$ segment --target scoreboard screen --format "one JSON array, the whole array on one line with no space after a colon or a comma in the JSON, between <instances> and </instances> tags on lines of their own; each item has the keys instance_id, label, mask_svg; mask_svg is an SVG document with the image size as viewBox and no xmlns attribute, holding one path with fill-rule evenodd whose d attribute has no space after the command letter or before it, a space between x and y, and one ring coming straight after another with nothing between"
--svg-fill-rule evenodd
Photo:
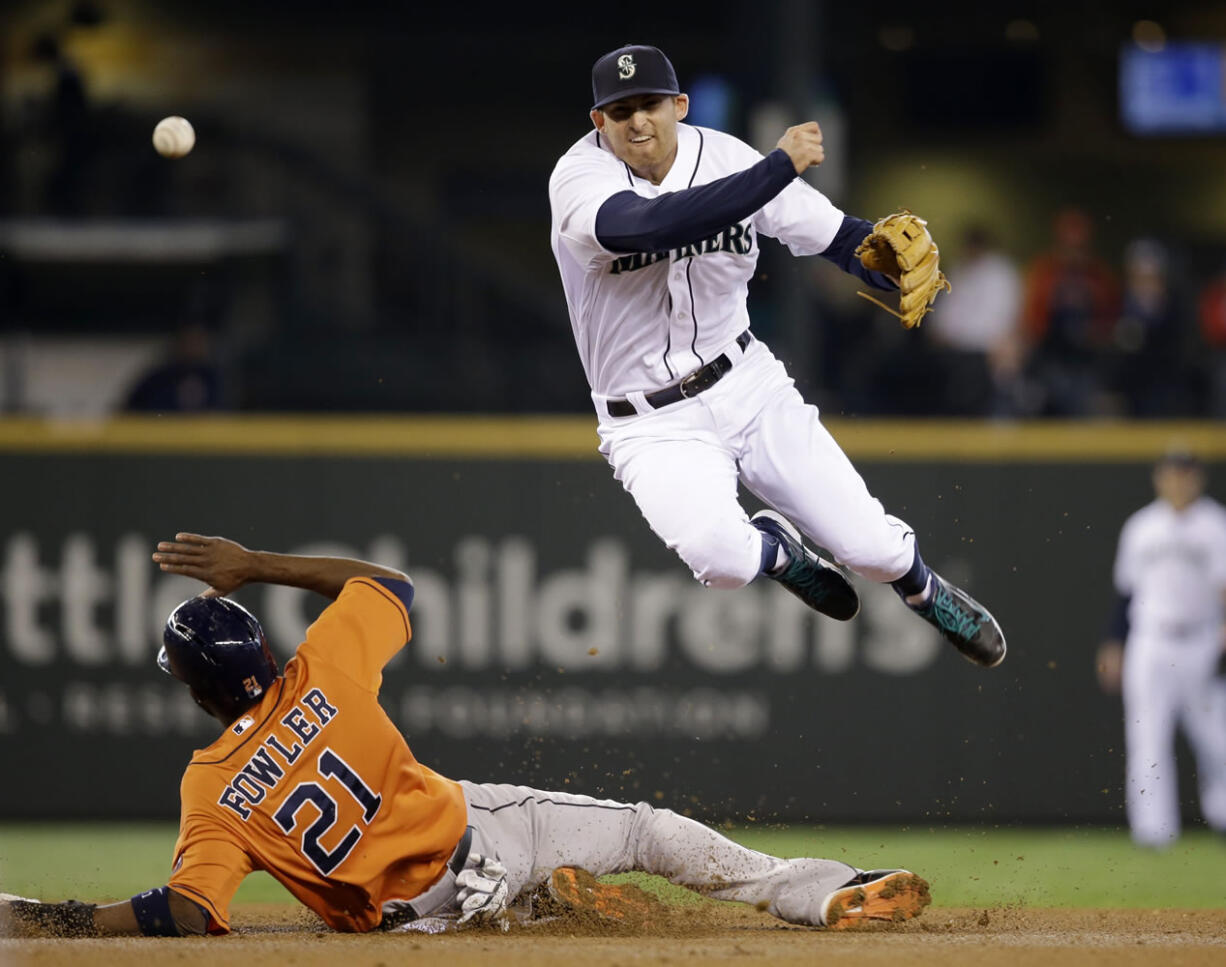
<instances>
[{"instance_id":1,"label":"scoreboard screen","mask_svg":"<svg viewBox=\"0 0 1226 967\"><path fill-rule=\"evenodd\" d=\"M1134 45L1126 45L1121 51L1119 80L1120 112L1123 125L1130 133L1143 136L1181 135L1186 136L1226 134L1226 46L1206 43L1171 43L1157 50L1146 50Z\"/></svg>"}]
</instances>

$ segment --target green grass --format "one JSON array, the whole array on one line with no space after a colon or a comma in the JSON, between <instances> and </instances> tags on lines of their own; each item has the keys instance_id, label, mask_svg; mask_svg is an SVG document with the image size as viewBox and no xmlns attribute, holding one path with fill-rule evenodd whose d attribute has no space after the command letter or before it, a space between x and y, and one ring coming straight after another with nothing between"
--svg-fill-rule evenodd
<instances>
[{"instance_id":1,"label":"green grass","mask_svg":"<svg viewBox=\"0 0 1226 967\"><path fill-rule=\"evenodd\" d=\"M1226 841L1203 831L1189 831L1175 847L1162 853L1136 849L1122 831L1094 829L934 828L858 828L828 827L777 829L755 827L730 830L730 836L753 848L783 856L825 856L864 868L904 866L930 880L936 906L987 907L1014 905L1043 907L1190 908L1226 907ZM0 891L43 898L118 899L166 882L176 833L173 824L12 824L0 824ZM290 901L289 896L274 880L262 873L246 879L235 902ZM658 880L648 885L672 899L687 896Z\"/></svg>"},{"instance_id":2,"label":"green grass","mask_svg":"<svg viewBox=\"0 0 1226 967\"><path fill-rule=\"evenodd\" d=\"M103 823L0 823L0 891L42 899L122 899L167 882L178 828L174 823L119 824ZM287 892L267 874L257 873L244 880L235 902L294 902Z\"/></svg>"},{"instance_id":3,"label":"green grass","mask_svg":"<svg viewBox=\"0 0 1226 967\"><path fill-rule=\"evenodd\" d=\"M1137 908L1226 908L1226 840L1204 830L1189 830L1173 848L1162 852L1136 848L1123 830L1045 828L1035 829L973 827L881 829L841 827L791 830L739 829L735 838L753 848L783 856L813 855L842 860L860 868L905 867L925 877L931 884L935 906L982 907L1017 905L1040 907Z\"/></svg>"}]
</instances>

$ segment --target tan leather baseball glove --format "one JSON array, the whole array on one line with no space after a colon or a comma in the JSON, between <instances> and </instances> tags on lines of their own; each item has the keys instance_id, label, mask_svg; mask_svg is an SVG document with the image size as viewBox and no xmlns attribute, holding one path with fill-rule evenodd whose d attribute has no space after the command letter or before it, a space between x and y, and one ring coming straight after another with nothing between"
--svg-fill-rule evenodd
<instances>
[{"instance_id":1,"label":"tan leather baseball glove","mask_svg":"<svg viewBox=\"0 0 1226 967\"><path fill-rule=\"evenodd\" d=\"M939 251L926 226L926 221L905 210L882 219L875 224L872 232L863 240L854 252L865 268L885 274L898 282L900 289L900 308L896 311L864 291L859 294L898 318L907 329L917 327L941 290L950 290L950 284L939 268Z\"/></svg>"}]
</instances>

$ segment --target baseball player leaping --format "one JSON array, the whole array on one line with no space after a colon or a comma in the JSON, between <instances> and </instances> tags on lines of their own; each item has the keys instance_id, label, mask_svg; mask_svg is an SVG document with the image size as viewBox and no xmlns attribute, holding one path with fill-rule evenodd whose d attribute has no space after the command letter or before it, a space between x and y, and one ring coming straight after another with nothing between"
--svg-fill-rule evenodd
<instances>
[{"instance_id":1,"label":"baseball player leaping","mask_svg":"<svg viewBox=\"0 0 1226 967\"><path fill-rule=\"evenodd\" d=\"M453 781L420 764L378 702L383 667L409 640L413 586L400 571L357 560L257 553L225 539L180 533L153 555L163 570L203 580L211 590L178 606L167 620L158 664L189 687L196 702L223 726L215 742L194 754L181 783L181 822L169 884L102 907L74 901L46 903L0 894L0 933L67 936L224 934L229 931L229 903L243 877L264 869L336 930L417 929L428 931L570 913L618 920L643 911L647 896L633 887L597 883L593 876L632 869L654 873L718 899L746 902L792 923L843 929L904 920L921 913L930 900L927 883L907 870L861 870L834 859L780 859L742 847L707 827L667 809L507 784ZM308 630L294 657L279 671L257 619L223 595L251 581L311 589L334 599Z\"/></svg>"},{"instance_id":2,"label":"baseball player leaping","mask_svg":"<svg viewBox=\"0 0 1226 967\"><path fill-rule=\"evenodd\" d=\"M592 68L594 130L575 143L557 163L550 180L552 248L559 266L575 337L599 418L600 449L656 534L711 588L737 588L766 573L820 613L845 621L858 613L858 597L842 572L802 545L801 530L853 572L893 586L909 607L929 622L969 660L989 668L1003 661L1007 648L999 625L986 609L925 565L910 526L885 512L773 354L750 333L746 286L756 267L759 233L780 239L797 255L821 254L878 289L902 288L900 319L915 326L945 282L923 220L895 215L875 225L844 214L797 176L824 159L821 130L814 121L790 128L767 157L723 132L682 124L689 108L668 58L653 46L627 46L602 56ZM748 518L737 498L738 479L772 508Z\"/></svg>"}]
</instances>

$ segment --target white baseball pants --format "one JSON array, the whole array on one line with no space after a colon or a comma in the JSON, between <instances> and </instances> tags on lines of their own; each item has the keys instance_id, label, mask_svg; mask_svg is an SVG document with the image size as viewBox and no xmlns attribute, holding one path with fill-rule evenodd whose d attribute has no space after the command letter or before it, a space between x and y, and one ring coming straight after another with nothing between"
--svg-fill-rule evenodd
<instances>
[{"instance_id":1,"label":"white baseball pants","mask_svg":"<svg viewBox=\"0 0 1226 967\"><path fill-rule=\"evenodd\" d=\"M1175 747L1176 728L1182 728L1195 755L1202 812L1210 827L1226 833L1226 683L1214 674L1219 655L1218 629L1209 626L1199 640L1170 640L1138 632L1130 634L1125 650L1122 685L1125 720L1126 756L1126 807L1133 840L1144 846L1164 846L1174 841L1180 833L1180 812Z\"/></svg>"},{"instance_id":2,"label":"white baseball pants","mask_svg":"<svg viewBox=\"0 0 1226 967\"><path fill-rule=\"evenodd\" d=\"M783 515L840 563L868 579L885 583L903 576L912 565L915 543L912 528L886 512L819 419L817 407L805 403L785 369L764 344L755 340L742 352L734 342L725 351L735 366L715 385L700 395L654 411L640 399L638 415L616 419L602 413L599 429L602 452L656 534L685 561L698 581L715 588L738 588L752 581L760 571L762 539L738 501L738 481Z\"/></svg>"},{"instance_id":3,"label":"white baseball pants","mask_svg":"<svg viewBox=\"0 0 1226 967\"><path fill-rule=\"evenodd\" d=\"M631 804L507 784L480 784L461 781L468 804L468 822L474 829L472 852L497 858L508 871L509 895L513 898L544 883L555 867L578 866L597 876L619 872L638 871L659 875L712 898L755 904L787 922L821 926L820 911L824 899L855 876L856 869L838 861L819 859L782 859L744 848L705 826L666 809L657 809L646 803Z\"/></svg>"}]
</instances>

